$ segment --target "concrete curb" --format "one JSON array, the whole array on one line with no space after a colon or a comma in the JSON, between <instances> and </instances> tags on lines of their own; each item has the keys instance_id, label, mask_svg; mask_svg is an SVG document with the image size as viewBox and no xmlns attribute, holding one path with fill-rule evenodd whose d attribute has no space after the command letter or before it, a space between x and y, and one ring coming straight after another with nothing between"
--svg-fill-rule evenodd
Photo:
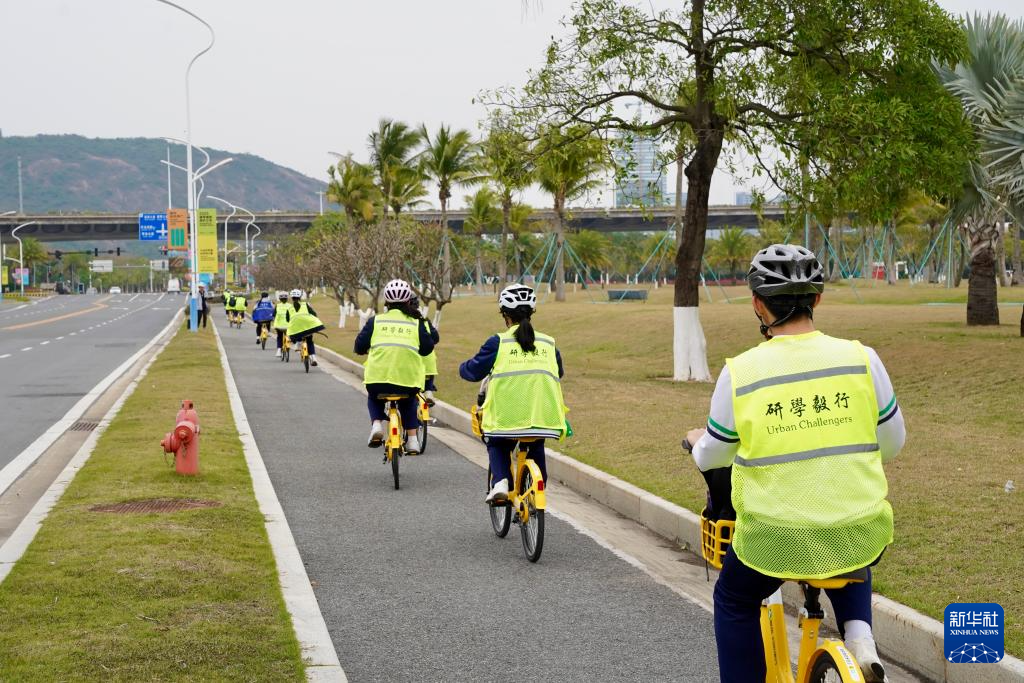
<instances>
[{"instance_id":1,"label":"concrete curb","mask_svg":"<svg viewBox=\"0 0 1024 683\"><path fill-rule=\"evenodd\" d=\"M249 424L216 323L213 327L223 368L231 409L253 483L254 494L265 520L265 525L277 567L280 586L306 666L306 680L336 683L345 683L347 678L343 670L289 525L277 496Z\"/></svg>"},{"instance_id":2,"label":"concrete curb","mask_svg":"<svg viewBox=\"0 0 1024 683\"><path fill-rule=\"evenodd\" d=\"M151 349L153 345L160 343L160 347L139 371L137 375L114 402L72 458L0 548L0 583L4 580L35 538L44 521L79 471L89 459L99 439L119 412L125 402L133 393L150 368L173 337L173 330L181 313L174 314L171 322L143 349L142 354ZM133 356L133 363L138 360L140 356Z\"/></svg>"},{"instance_id":3,"label":"concrete curb","mask_svg":"<svg viewBox=\"0 0 1024 683\"><path fill-rule=\"evenodd\" d=\"M876 593L873 597L873 626L879 649L883 654L932 680L948 683L1024 683L1024 661L1007 655L998 665L952 665L944 658L943 623ZM699 517L694 513L600 470L551 449L547 449L549 475L578 492L586 495L656 533L699 555L700 533ZM431 411L432 417L458 431L472 435L470 413L438 400ZM317 349L346 371L362 378L363 365L325 347ZM791 603L797 603L799 588L790 582L784 592Z\"/></svg>"}]
</instances>

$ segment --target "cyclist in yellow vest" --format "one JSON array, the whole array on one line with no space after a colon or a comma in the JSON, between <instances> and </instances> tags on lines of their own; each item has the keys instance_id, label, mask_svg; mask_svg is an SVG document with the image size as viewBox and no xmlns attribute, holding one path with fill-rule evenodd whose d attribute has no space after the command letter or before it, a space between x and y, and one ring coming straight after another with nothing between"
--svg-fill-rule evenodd
<instances>
[{"instance_id":1,"label":"cyclist in yellow vest","mask_svg":"<svg viewBox=\"0 0 1024 683\"><path fill-rule=\"evenodd\" d=\"M766 673L759 619L760 602L775 592L785 579L830 577L874 565L893 538L893 519L882 464L896 456L905 441L905 429L888 374L876 353L858 342L826 336L815 329L812 316L824 289L823 270L813 253L801 246L776 244L756 253L747 276L764 343L728 360L715 388L706 429L690 430L683 445L692 444L693 458L711 484L713 475L731 466L731 501L736 521L735 535L714 590L714 620L721 680L725 683L763 681ZM862 667L867 681L886 680L871 632L871 581L869 569L867 581L828 592L843 639ZM715 508L729 507L727 503L711 501Z\"/></svg>"},{"instance_id":2,"label":"cyclist in yellow vest","mask_svg":"<svg viewBox=\"0 0 1024 683\"><path fill-rule=\"evenodd\" d=\"M355 340L354 350L357 355L369 355L364 367L364 382L368 395L368 410L372 425L367 445L373 449L383 444L388 423L384 401L377 397L384 395L405 395L405 399L397 402L406 435L405 451L415 454L421 450L416 431L419 425L416 395L424 386L424 358L432 352L437 338L436 328L431 335L414 301L415 296L408 282L396 278L386 284L383 293L386 311L369 319Z\"/></svg>"},{"instance_id":3,"label":"cyclist in yellow vest","mask_svg":"<svg viewBox=\"0 0 1024 683\"><path fill-rule=\"evenodd\" d=\"M228 308L240 314L243 321L247 310L247 302L243 293L236 293L238 294L233 294L229 300L229 304Z\"/></svg>"},{"instance_id":4,"label":"cyclist in yellow vest","mask_svg":"<svg viewBox=\"0 0 1024 683\"><path fill-rule=\"evenodd\" d=\"M313 335L317 332L324 329L324 324L316 317L316 313L307 301L302 301L302 290L294 289L290 291L291 303L288 309L288 325L286 333L293 344L297 344L306 338L311 366L317 366L318 362L315 354L316 350Z\"/></svg>"},{"instance_id":5,"label":"cyclist in yellow vest","mask_svg":"<svg viewBox=\"0 0 1024 683\"><path fill-rule=\"evenodd\" d=\"M290 319L289 311L288 292L278 290L277 295L278 300L275 305L274 312L273 325L276 332L277 342L277 348L276 357L280 357L282 354L284 336L287 330Z\"/></svg>"},{"instance_id":6,"label":"cyclist in yellow vest","mask_svg":"<svg viewBox=\"0 0 1024 683\"><path fill-rule=\"evenodd\" d=\"M460 365L460 376L467 381L478 382L488 379L481 427L486 441L492 476L491 489L485 500L489 503L507 500L511 478L511 453L519 437L539 438L528 445L529 457L535 461L546 480L545 438L562 438L566 427L564 402L560 382L563 375L562 361L553 338L533 329L531 318L536 309L536 296L534 290L526 285L514 284L505 288L499 295L499 308L507 330L489 338L474 357Z\"/></svg>"},{"instance_id":7,"label":"cyclist in yellow vest","mask_svg":"<svg viewBox=\"0 0 1024 683\"><path fill-rule=\"evenodd\" d=\"M423 395L425 403L429 406L435 406L434 393L437 389L436 384L436 377L438 373L438 369L436 349L436 345L439 341L439 335L435 326L428 321L425 321L425 325L435 344L434 350L427 356L423 358L424 384L424 388ZM414 305L418 307L418 301L414 300Z\"/></svg>"}]
</instances>

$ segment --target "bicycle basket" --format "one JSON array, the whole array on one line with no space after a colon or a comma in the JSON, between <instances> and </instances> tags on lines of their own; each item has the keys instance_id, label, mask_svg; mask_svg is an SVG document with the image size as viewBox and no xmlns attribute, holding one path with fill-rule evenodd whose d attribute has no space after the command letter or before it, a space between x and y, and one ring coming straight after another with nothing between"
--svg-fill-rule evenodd
<instances>
[{"instance_id":1,"label":"bicycle basket","mask_svg":"<svg viewBox=\"0 0 1024 683\"><path fill-rule=\"evenodd\" d=\"M732 541L736 521L730 520L711 520L705 516L706 510L701 512L701 554L708 564L717 569L721 569L726 552Z\"/></svg>"}]
</instances>

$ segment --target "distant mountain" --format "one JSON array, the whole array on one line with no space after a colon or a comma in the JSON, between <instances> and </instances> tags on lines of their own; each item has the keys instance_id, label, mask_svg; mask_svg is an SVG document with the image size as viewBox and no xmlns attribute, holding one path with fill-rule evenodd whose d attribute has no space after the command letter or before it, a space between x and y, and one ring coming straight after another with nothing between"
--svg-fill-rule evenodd
<instances>
[{"instance_id":1,"label":"distant mountain","mask_svg":"<svg viewBox=\"0 0 1024 683\"><path fill-rule=\"evenodd\" d=\"M163 139L140 138L97 139L73 135L41 135L30 137L0 137L0 212L18 208L18 186L17 157L22 159L23 200L25 212L30 214L63 211L127 212L162 211L167 207L167 167L160 161L166 158L167 146ZM213 163L230 156L235 160L206 176L206 195L219 196L255 211L276 210L316 210L320 204L316 192L324 189L325 183L256 156L208 148ZM175 206L186 207L185 172L172 169L172 198ZM185 167L185 147L171 144L171 161ZM198 151L194 151L194 165L198 167L205 159ZM215 202L203 201L202 206L217 206Z\"/></svg>"}]
</instances>

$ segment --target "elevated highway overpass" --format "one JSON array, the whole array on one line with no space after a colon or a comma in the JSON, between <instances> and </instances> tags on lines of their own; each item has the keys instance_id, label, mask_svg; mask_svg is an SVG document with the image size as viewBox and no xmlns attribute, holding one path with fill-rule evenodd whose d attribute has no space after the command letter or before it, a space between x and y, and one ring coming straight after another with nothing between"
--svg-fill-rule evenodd
<instances>
[{"instance_id":1,"label":"elevated highway overpass","mask_svg":"<svg viewBox=\"0 0 1024 683\"><path fill-rule=\"evenodd\" d=\"M37 222L18 231L19 237L30 237L47 242L90 240L135 240L138 235L138 214L66 213L0 217L0 233L5 243L11 242L10 231L20 223L31 221ZM674 210L670 207L643 210L638 208L615 209L591 208L571 209L571 229L588 229L603 232L654 232L666 230L673 222ZM256 215L256 223L262 230L261 241L309 229L318 214L309 212L264 212ZM730 225L752 229L758 226L759 216L748 206L723 205L709 207L709 229ZM449 223L453 230L462 231L467 210L449 211ZM239 239L244 234L245 221L236 216L229 224L229 239ZM420 222L440 222L440 210L425 210L411 213ZM768 219L781 219L785 210L776 204L762 207L761 216ZM553 210L540 208L534 215L539 232L544 222L553 220ZM219 211L218 222L221 226L228 213Z\"/></svg>"}]
</instances>

